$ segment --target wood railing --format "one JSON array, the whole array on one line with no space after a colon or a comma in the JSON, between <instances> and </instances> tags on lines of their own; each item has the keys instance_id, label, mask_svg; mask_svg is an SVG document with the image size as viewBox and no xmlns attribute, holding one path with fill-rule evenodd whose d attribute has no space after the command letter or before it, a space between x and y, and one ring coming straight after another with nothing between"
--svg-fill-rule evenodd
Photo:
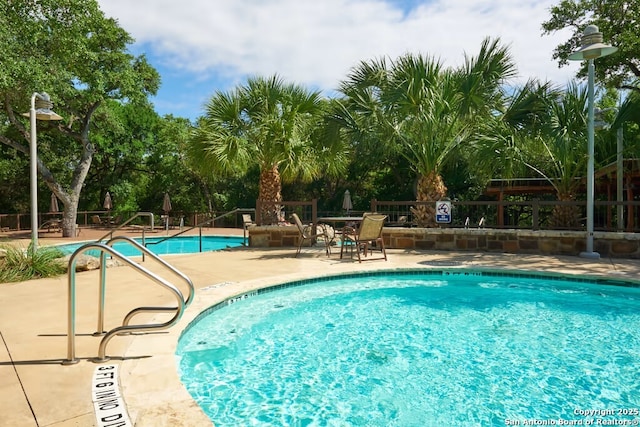
<instances>
[{"instance_id":1,"label":"wood railing","mask_svg":"<svg viewBox=\"0 0 640 427\"><path fill-rule=\"evenodd\" d=\"M586 216L586 201L558 201L533 199L529 201L451 201L452 209L452 222L447 226L454 227L477 227L483 217L484 225L494 228L528 229L533 230L583 230ZM617 231L640 232L640 202L632 201L619 202L594 201L594 229L601 231ZM421 205L435 205L436 201L427 202L405 201L380 201L373 199L371 205L370 210L388 215L390 224L406 222L408 224L414 223L411 208ZM579 211L579 227L552 227L550 221L554 206L576 206ZM623 218L617 218L617 208L620 204L623 208ZM404 220L400 221L403 216Z\"/></svg>"},{"instance_id":2,"label":"wood railing","mask_svg":"<svg viewBox=\"0 0 640 427\"><path fill-rule=\"evenodd\" d=\"M478 227L481 219L484 218L484 225L493 228L541 230L569 230L584 231L586 221L586 201L566 202L534 199L529 201L462 201L452 200L452 220L450 224L441 224L441 227ZM603 201L594 201L594 231L611 231L640 232L640 201L611 202ZM435 204L436 201L423 202L409 201L380 201L373 199L370 204L368 211L383 213L388 216L387 225L408 226L416 225L410 208L422 205ZM317 222L318 216L334 216L344 213L340 211L318 210L318 199L307 201L282 201L277 203L280 223L286 223L294 211L305 222ZM554 206L560 205L576 206L580 212L579 226L571 228L552 227L550 220ZM215 218L215 213L174 211L170 216L173 225L180 223L187 227L202 223L205 219ZM30 230L30 215L26 214L0 214L0 230ZM107 211L80 211L77 216L77 224L82 227L92 227L91 216L96 215L105 216ZM241 228L243 224L241 215L215 222L212 227L222 227ZM259 226L267 224L261 213L267 202L256 200L255 221ZM40 213L38 223L42 225L45 221L61 217L61 213ZM621 204L623 208L623 216L618 219L617 208ZM358 214L364 211L355 209L351 213ZM126 218L131 215L122 214Z\"/></svg>"}]
</instances>

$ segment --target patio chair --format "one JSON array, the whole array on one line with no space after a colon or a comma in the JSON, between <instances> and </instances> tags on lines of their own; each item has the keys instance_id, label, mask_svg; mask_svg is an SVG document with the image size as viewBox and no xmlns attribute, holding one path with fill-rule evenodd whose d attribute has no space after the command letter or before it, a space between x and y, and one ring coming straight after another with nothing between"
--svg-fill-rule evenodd
<instances>
[{"instance_id":1,"label":"patio chair","mask_svg":"<svg viewBox=\"0 0 640 427\"><path fill-rule=\"evenodd\" d=\"M60 219L52 219L45 221L40 227L40 229L47 229L47 232L58 232L60 231L61 221Z\"/></svg>"},{"instance_id":2,"label":"patio chair","mask_svg":"<svg viewBox=\"0 0 640 427\"><path fill-rule=\"evenodd\" d=\"M102 226L103 224L103 222L99 215L92 215L91 218L92 224L95 226Z\"/></svg>"},{"instance_id":3,"label":"patio chair","mask_svg":"<svg viewBox=\"0 0 640 427\"><path fill-rule=\"evenodd\" d=\"M116 226L120 224L122 216L120 215L116 215L115 217L108 220L109 221L109 225L114 226Z\"/></svg>"},{"instance_id":4,"label":"patio chair","mask_svg":"<svg viewBox=\"0 0 640 427\"><path fill-rule=\"evenodd\" d=\"M255 225L255 223L252 218L250 214L243 214L242 216L243 224L245 228L251 225Z\"/></svg>"},{"instance_id":5,"label":"patio chair","mask_svg":"<svg viewBox=\"0 0 640 427\"><path fill-rule=\"evenodd\" d=\"M359 262L363 262L363 257L368 257L369 253L375 249L379 249L383 258L368 258L364 260L382 259L387 260L386 252L382 236L382 232L386 215L372 214L365 215L358 229L349 227L345 227L342 238L341 252L340 256L342 259L345 248L348 245L351 252L352 259L354 246L357 252Z\"/></svg>"},{"instance_id":6,"label":"patio chair","mask_svg":"<svg viewBox=\"0 0 640 427\"><path fill-rule=\"evenodd\" d=\"M299 243L295 257L298 256L305 241L309 240L312 245L318 237L322 237L327 256L330 256L331 251L330 238L325 228L322 224L317 225L314 233L313 224L304 225L296 213L292 213L292 217L299 231ZM318 232L319 227L322 231Z\"/></svg>"},{"instance_id":7,"label":"patio chair","mask_svg":"<svg viewBox=\"0 0 640 427\"><path fill-rule=\"evenodd\" d=\"M244 214L242 215L243 225L243 229L244 245L246 246L248 242L247 239L247 232L249 227L256 224L255 223L250 214Z\"/></svg>"}]
</instances>

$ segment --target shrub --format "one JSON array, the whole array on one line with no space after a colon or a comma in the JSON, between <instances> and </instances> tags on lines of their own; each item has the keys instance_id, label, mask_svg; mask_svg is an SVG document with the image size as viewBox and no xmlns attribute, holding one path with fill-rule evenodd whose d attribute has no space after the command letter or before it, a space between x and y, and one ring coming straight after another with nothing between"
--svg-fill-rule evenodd
<instances>
[{"instance_id":1,"label":"shrub","mask_svg":"<svg viewBox=\"0 0 640 427\"><path fill-rule=\"evenodd\" d=\"M32 244L26 250L13 246L7 245L0 248L4 250L5 254L4 258L0 258L0 283L15 282L23 281L35 278L53 277L61 275L66 272L66 266L60 260L64 255L58 248L43 247L33 252Z\"/></svg>"}]
</instances>

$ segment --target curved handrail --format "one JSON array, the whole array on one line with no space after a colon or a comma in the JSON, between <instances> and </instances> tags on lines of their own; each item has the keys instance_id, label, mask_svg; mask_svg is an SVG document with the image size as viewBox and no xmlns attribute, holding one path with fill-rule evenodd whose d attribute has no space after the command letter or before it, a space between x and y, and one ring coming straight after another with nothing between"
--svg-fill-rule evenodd
<instances>
[{"instance_id":1,"label":"curved handrail","mask_svg":"<svg viewBox=\"0 0 640 427\"><path fill-rule=\"evenodd\" d=\"M117 241L125 241L133 245L137 249L146 254L170 270L186 282L189 290L187 298L185 301L185 307L189 306L193 300L195 292L195 288L193 283L190 278L144 246L128 236L116 236L105 243L110 246Z\"/></svg>"},{"instance_id":2,"label":"curved handrail","mask_svg":"<svg viewBox=\"0 0 640 427\"><path fill-rule=\"evenodd\" d=\"M177 301L177 308L156 307L160 309L176 311L175 315L166 322L157 324L139 325L125 325L117 327L106 333L100 342L98 358L95 360L100 362L108 360L105 356L106 346L112 337L120 333L168 328L176 323L181 317L185 308L185 300L179 289L161 277L129 259L108 245L97 242L91 242L80 247L72 254L69 260L68 297L68 330L67 359L62 363L66 365L79 362L75 357L75 319L76 309L75 286L75 270L76 258L81 254L90 249L101 249L101 299L104 294L105 284L105 253L109 253L111 256L119 259L165 288L175 296Z\"/></svg>"},{"instance_id":3,"label":"curved handrail","mask_svg":"<svg viewBox=\"0 0 640 427\"><path fill-rule=\"evenodd\" d=\"M158 244L173 238L181 235L196 228L200 228L200 252L202 252L202 227L217 220L229 215L238 213L249 212L255 212L255 209L251 208L235 208L234 210L227 212L223 214L207 220L177 233L155 241L147 243L146 245L151 245Z\"/></svg>"},{"instance_id":4,"label":"curved handrail","mask_svg":"<svg viewBox=\"0 0 640 427\"><path fill-rule=\"evenodd\" d=\"M95 240L99 242L110 236L112 239L114 233L130 223L135 219L141 217L145 216L149 216L151 220L151 232L154 228L154 214L151 212L138 212L127 220L115 228L111 230L106 234L98 239Z\"/></svg>"},{"instance_id":5,"label":"curved handrail","mask_svg":"<svg viewBox=\"0 0 640 427\"><path fill-rule=\"evenodd\" d=\"M195 288L191 279L151 251L130 237L124 236L117 236L104 243L110 247L117 241L124 241L129 243L137 249L141 251L144 259L145 254L150 256L159 263L167 268L186 282L188 289L188 295L185 301L185 308L191 304L195 294ZM101 268L101 277L100 298L98 310L98 323L96 331L94 334L96 336L105 334L104 327L104 309L106 298L106 285L105 270ZM129 312L125 317L122 326L126 326L134 315L139 313L151 311L158 311L156 307L140 307ZM101 266L105 264L104 252L101 252ZM172 309L166 311L172 311Z\"/></svg>"}]
</instances>

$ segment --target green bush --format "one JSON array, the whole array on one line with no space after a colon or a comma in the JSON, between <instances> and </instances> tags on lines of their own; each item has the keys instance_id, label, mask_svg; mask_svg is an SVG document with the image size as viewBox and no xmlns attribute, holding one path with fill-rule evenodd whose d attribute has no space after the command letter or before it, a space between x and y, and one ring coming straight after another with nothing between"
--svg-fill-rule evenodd
<instances>
[{"instance_id":1,"label":"green bush","mask_svg":"<svg viewBox=\"0 0 640 427\"><path fill-rule=\"evenodd\" d=\"M13 246L6 245L0 247L5 253L4 258L0 258L0 283L17 282L24 281L36 278L53 277L66 273L66 266L60 260L64 255L58 248L43 247L33 252L32 244L26 250Z\"/></svg>"}]
</instances>

